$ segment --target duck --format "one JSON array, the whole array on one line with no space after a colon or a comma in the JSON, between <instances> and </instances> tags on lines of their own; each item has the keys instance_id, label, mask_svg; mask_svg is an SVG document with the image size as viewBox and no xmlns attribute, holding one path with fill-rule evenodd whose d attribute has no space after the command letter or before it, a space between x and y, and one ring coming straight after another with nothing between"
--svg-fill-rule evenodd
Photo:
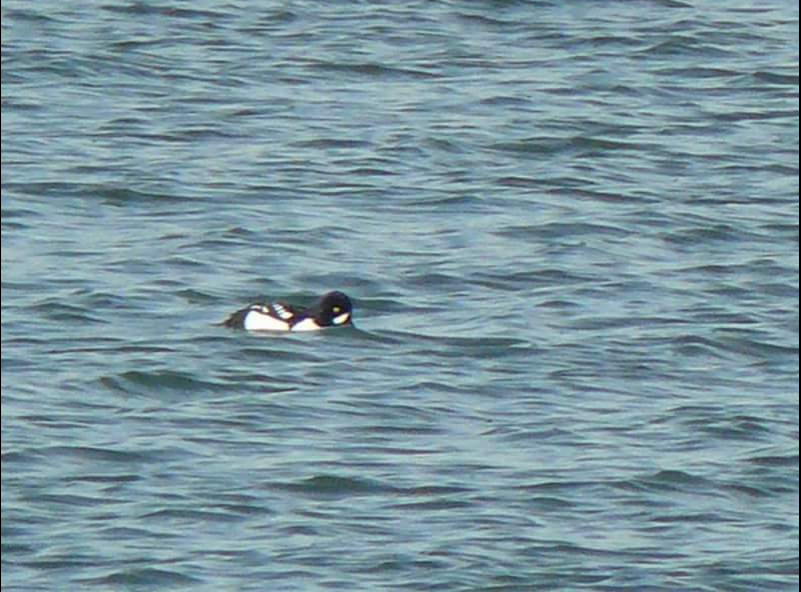
<instances>
[{"instance_id":1,"label":"duck","mask_svg":"<svg viewBox=\"0 0 801 592\"><path fill-rule=\"evenodd\" d=\"M323 295L310 307L300 307L281 302L254 303L233 313L220 324L226 327L251 331L314 331L329 327L346 326L352 324L352 302L347 295L339 291L332 291Z\"/></svg>"}]
</instances>

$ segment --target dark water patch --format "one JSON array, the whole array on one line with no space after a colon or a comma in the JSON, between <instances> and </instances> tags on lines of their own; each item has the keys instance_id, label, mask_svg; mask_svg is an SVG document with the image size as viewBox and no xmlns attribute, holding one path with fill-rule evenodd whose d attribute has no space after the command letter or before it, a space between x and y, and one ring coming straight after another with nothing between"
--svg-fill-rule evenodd
<instances>
[{"instance_id":1,"label":"dark water patch","mask_svg":"<svg viewBox=\"0 0 801 592\"><path fill-rule=\"evenodd\" d=\"M522 188L528 188L535 189L543 187L543 183L542 180L535 178L516 175L514 176L504 176L497 179L496 183L501 187Z\"/></svg>"},{"instance_id":2,"label":"dark water patch","mask_svg":"<svg viewBox=\"0 0 801 592\"><path fill-rule=\"evenodd\" d=\"M3 225L9 224L11 220L19 220L32 224L34 221L43 217L43 213L35 209L27 208L10 208L4 207L1 211ZM27 228L29 224L20 223L13 229ZM4 192L6 188L6 183L2 183Z\"/></svg>"},{"instance_id":3,"label":"dark water patch","mask_svg":"<svg viewBox=\"0 0 801 592\"><path fill-rule=\"evenodd\" d=\"M655 515L649 519L651 523L663 523L668 524L677 523L682 525L687 524L716 524L722 522L723 518L720 514L714 513L680 514Z\"/></svg>"},{"instance_id":4,"label":"dark water patch","mask_svg":"<svg viewBox=\"0 0 801 592\"><path fill-rule=\"evenodd\" d=\"M622 317L614 317L604 318L602 317L580 318L570 322L568 326L571 329L583 331L595 331L602 330L607 331L613 329L627 329L633 327L664 327L676 325L685 325L689 322L680 319L665 317L647 317L626 316ZM710 340L701 340L705 343L710 343Z\"/></svg>"},{"instance_id":5,"label":"dark water patch","mask_svg":"<svg viewBox=\"0 0 801 592\"><path fill-rule=\"evenodd\" d=\"M784 298L794 299L798 300L799 293L798 284L791 284L789 277L787 283L772 282L768 282L758 285L755 289L767 295Z\"/></svg>"},{"instance_id":6,"label":"dark water patch","mask_svg":"<svg viewBox=\"0 0 801 592\"><path fill-rule=\"evenodd\" d=\"M543 544L522 545L518 553L524 557L539 558L544 558L558 556L564 556L568 561L574 558L595 559L618 559L627 558L634 561L640 557L640 553L636 551L628 551L616 550L572 544L566 544L555 541L548 541ZM588 578L587 582L596 583L605 580L607 576L596 576ZM679 554L672 554L666 553L666 558L682 556Z\"/></svg>"},{"instance_id":7,"label":"dark water patch","mask_svg":"<svg viewBox=\"0 0 801 592\"><path fill-rule=\"evenodd\" d=\"M418 486L403 488L396 488L397 495L430 497L435 496L461 496L476 492L472 488L466 487L439 485L422 485Z\"/></svg>"},{"instance_id":8,"label":"dark water patch","mask_svg":"<svg viewBox=\"0 0 801 592\"><path fill-rule=\"evenodd\" d=\"M359 397L337 403L337 407L359 417L370 419L369 422L362 423L351 428L361 433L375 429L394 431L405 428L436 429L435 425L438 417L438 412L396 399L388 400L381 398L383 390L379 389L375 391L365 389ZM438 432L431 432L432 436Z\"/></svg>"},{"instance_id":9,"label":"dark water patch","mask_svg":"<svg viewBox=\"0 0 801 592\"><path fill-rule=\"evenodd\" d=\"M402 209L412 208L416 208L422 211L433 212L445 212L451 208L465 209L472 211L480 212L484 206L484 202L481 197L467 193L460 193L460 194L448 196L434 196L407 200L404 204Z\"/></svg>"},{"instance_id":10,"label":"dark water patch","mask_svg":"<svg viewBox=\"0 0 801 592\"><path fill-rule=\"evenodd\" d=\"M56 430L66 430L86 428L91 422L77 414L65 414L63 415L51 412L46 415L32 414L26 414L19 416L19 419L41 428ZM104 423L96 420L95 424Z\"/></svg>"},{"instance_id":11,"label":"dark water patch","mask_svg":"<svg viewBox=\"0 0 801 592\"><path fill-rule=\"evenodd\" d=\"M702 228L689 228L661 235L664 241L683 247L702 247L709 244L733 245L750 240L760 240L760 236L752 232L745 231L741 228L737 228L731 225L723 224L711 224Z\"/></svg>"},{"instance_id":12,"label":"dark water patch","mask_svg":"<svg viewBox=\"0 0 801 592\"><path fill-rule=\"evenodd\" d=\"M790 485L786 485L778 483L764 484L746 484L738 482L724 483L720 491L730 494L734 494L733 497L757 500L761 499L764 500L774 498L778 495L792 495L794 488Z\"/></svg>"},{"instance_id":13,"label":"dark water patch","mask_svg":"<svg viewBox=\"0 0 801 592\"><path fill-rule=\"evenodd\" d=\"M97 564L97 558L89 555L76 553L69 556L61 557L56 554L51 555L46 559L41 559L30 561L25 561L17 562L21 565L38 570L49 571L57 570L64 571L82 568L94 568Z\"/></svg>"},{"instance_id":14,"label":"dark water patch","mask_svg":"<svg viewBox=\"0 0 801 592\"><path fill-rule=\"evenodd\" d=\"M130 483L138 481L142 479L142 477L138 475L126 474L118 474L116 475L87 475L75 476L68 479L68 481L75 482L80 482L104 484L111 484Z\"/></svg>"},{"instance_id":15,"label":"dark water patch","mask_svg":"<svg viewBox=\"0 0 801 592\"><path fill-rule=\"evenodd\" d=\"M630 232L622 228L613 226L588 223L563 223L554 222L546 224L533 226L509 226L495 232L497 235L511 238L524 239L536 238L540 240L555 239L568 239L579 236L603 237L607 236L619 238L624 238L630 235Z\"/></svg>"},{"instance_id":16,"label":"dark water patch","mask_svg":"<svg viewBox=\"0 0 801 592\"><path fill-rule=\"evenodd\" d=\"M369 142L344 138L320 138L322 139L307 140L296 142L295 146L299 148L316 149L324 150L333 149L354 149L356 148L365 149L370 147Z\"/></svg>"},{"instance_id":17,"label":"dark water patch","mask_svg":"<svg viewBox=\"0 0 801 592\"><path fill-rule=\"evenodd\" d=\"M218 302L218 298L211 294L201 291L193 289L186 289L177 291L176 295L180 297L190 304L209 304Z\"/></svg>"},{"instance_id":18,"label":"dark water patch","mask_svg":"<svg viewBox=\"0 0 801 592\"><path fill-rule=\"evenodd\" d=\"M166 533L157 529L149 529L138 526L134 527L130 526L111 526L102 529L103 533L111 540L129 540L133 538L141 537L154 540L179 538L182 535L178 533Z\"/></svg>"},{"instance_id":19,"label":"dark water patch","mask_svg":"<svg viewBox=\"0 0 801 592\"><path fill-rule=\"evenodd\" d=\"M112 292L99 290L79 289L73 291L65 301L72 302L91 310L106 309L119 309L124 308L129 304L127 299L120 294ZM91 251L86 254L97 256L97 253ZM58 300L53 304L59 304Z\"/></svg>"},{"instance_id":20,"label":"dark water patch","mask_svg":"<svg viewBox=\"0 0 801 592\"><path fill-rule=\"evenodd\" d=\"M536 494L545 493L553 495L557 493L563 493L565 498L570 498L575 495L588 495L586 496L598 495L598 492L604 485L596 481L586 480L582 481L572 480L543 480L535 483L523 484L516 484L513 488L518 490Z\"/></svg>"},{"instance_id":21,"label":"dark water patch","mask_svg":"<svg viewBox=\"0 0 801 592\"><path fill-rule=\"evenodd\" d=\"M434 137L426 139L426 147L433 153L447 153L457 155L465 154L467 152L467 148L463 145L454 141L442 138Z\"/></svg>"},{"instance_id":22,"label":"dark water patch","mask_svg":"<svg viewBox=\"0 0 801 592\"><path fill-rule=\"evenodd\" d=\"M289 340L291 344L303 343L304 336L296 334L288 335L276 332L234 332L233 336L246 338L250 344L262 340L266 343L264 348L246 347L240 350L241 360L263 361L274 360L278 362L303 363L320 363L326 360L319 353L315 353L311 350L302 351L288 346L284 349L281 340ZM278 345L272 348L268 345L278 339Z\"/></svg>"},{"instance_id":23,"label":"dark water patch","mask_svg":"<svg viewBox=\"0 0 801 592\"><path fill-rule=\"evenodd\" d=\"M94 463L108 463L123 466L132 465L185 458L187 453L176 449L151 449L139 451L131 451L85 446L54 446L35 450L36 453L51 460L58 459Z\"/></svg>"},{"instance_id":24,"label":"dark water patch","mask_svg":"<svg viewBox=\"0 0 801 592\"><path fill-rule=\"evenodd\" d=\"M526 505L532 509L535 513L546 512L561 512L572 511L578 507L578 503L568 499L550 496L537 496L530 499L526 500Z\"/></svg>"},{"instance_id":25,"label":"dark water patch","mask_svg":"<svg viewBox=\"0 0 801 592\"><path fill-rule=\"evenodd\" d=\"M314 72L326 74L332 74L358 80L363 79L381 81L430 80L434 80L440 77L438 73L416 68L403 68L371 63L340 63L310 60L306 60L306 68Z\"/></svg>"},{"instance_id":26,"label":"dark water patch","mask_svg":"<svg viewBox=\"0 0 801 592\"><path fill-rule=\"evenodd\" d=\"M759 466L783 468L790 467L790 468L794 467L797 469L799 465L799 454L793 455L773 455L757 456L747 459L747 461Z\"/></svg>"},{"instance_id":27,"label":"dark water patch","mask_svg":"<svg viewBox=\"0 0 801 592\"><path fill-rule=\"evenodd\" d=\"M787 358L797 358L799 353L798 347L787 346L758 341L757 340L726 336L721 336L720 341L721 347L729 351L759 359Z\"/></svg>"},{"instance_id":28,"label":"dark water patch","mask_svg":"<svg viewBox=\"0 0 801 592\"><path fill-rule=\"evenodd\" d=\"M11 543L11 544L2 543L1 547L3 559L3 565L17 562L16 558L10 559L9 558L18 556L25 557L29 556L35 553L35 548L31 545Z\"/></svg>"},{"instance_id":29,"label":"dark water patch","mask_svg":"<svg viewBox=\"0 0 801 592\"><path fill-rule=\"evenodd\" d=\"M127 504L128 500L110 498L107 496L101 497L94 497L64 494L51 494L39 493L29 501L34 501L39 505L43 505L49 508L64 507L95 508L100 505L107 506L105 505Z\"/></svg>"},{"instance_id":30,"label":"dark water patch","mask_svg":"<svg viewBox=\"0 0 801 592\"><path fill-rule=\"evenodd\" d=\"M475 386L461 386L447 383L443 381L427 380L421 380L400 388L400 392L423 393L443 393L456 396L475 392ZM491 355L492 351L488 351L486 355Z\"/></svg>"},{"instance_id":31,"label":"dark water patch","mask_svg":"<svg viewBox=\"0 0 801 592\"><path fill-rule=\"evenodd\" d=\"M457 290L466 288L468 284L468 279L453 274L448 274L440 272L421 272L415 271L407 273L404 279L410 284L423 287L426 286L430 288L435 287L438 289Z\"/></svg>"},{"instance_id":32,"label":"dark water patch","mask_svg":"<svg viewBox=\"0 0 801 592\"><path fill-rule=\"evenodd\" d=\"M658 71L659 75L673 76L690 79L696 78L699 79L720 79L727 80L736 78L742 75L740 71L731 69L709 66L687 66L678 68L665 68Z\"/></svg>"},{"instance_id":33,"label":"dark water patch","mask_svg":"<svg viewBox=\"0 0 801 592\"><path fill-rule=\"evenodd\" d=\"M439 351L444 355L462 355L467 351L483 352L488 355L492 353L497 354L516 348L525 348L529 345L527 341L520 339L490 336L482 337L463 337L440 335L434 335L384 330L381 334L399 338L405 343L424 343L455 346L462 350L458 352Z\"/></svg>"},{"instance_id":34,"label":"dark water patch","mask_svg":"<svg viewBox=\"0 0 801 592\"><path fill-rule=\"evenodd\" d=\"M465 510L476 506L470 502L459 500L451 500L441 499L439 500L431 500L416 502L400 503L391 505L389 509L401 512L445 512Z\"/></svg>"},{"instance_id":35,"label":"dark water patch","mask_svg":"<svg viewBox=\"0 0 801 592\"><path fill-rule=\"evenodd\" d=\"M89 309L83 306L74 304L64 301L48 301L29 306L29 310L32 317L39 317L55 323L67 323L82 324L86 323L97 324L107 324L106 320L96 315L90 314Z\"/></svg>"},{"instance_id":36,"label":"dark water patch","mask_svg":"<svg viewBox=\"0 0 801 592\"><path fill-rule=\"evenodd\" d=\"M126 186L118 187L94 183L62 182L49 181L45 182L29 182L23 185L15 183L7 183L11 189L17 188L24 191L26 195L34 195L39 197L62 198L72 197L100 201L106 205L123 206L127 204L135 205L163 203L183 203L192 199L176 195L151 191L145 191Z\"/></svg>"},{"instance_id":37,"label":"dark water patch","mask_svg":"<svg viewBox=\"0 0 801 592\"><path fill-rule=\"evenodd\" d=\"M275 512L269 508L263 506L262 502L256 502L258 503L242 504L217 504L215 507L227 514L237 515L246 518L251 519L274 514Z\"/></svg>"},{"instance_id":38,"label":"dark water patch","mask_svg":"<svg viewBox=\"0 0 801 592\"><path fill-rule=\"evenodd\" d=\"M26 450L24 451L16 451L3 453L1 458L3 463L9 463L7 466L15 464L23 465L24 466L41 459L41 455L35 451Z\"/></svg>"},{"instance_id":39,"label":"dark water patch","mask_svg":"<svg viewBox=\"0 0 801 592\"><path fill-rule=\"evenodd\" d=\"M474 281L480 285L491 288L517 292L534 288L558 286L564 288L571 285L596 282L596 278L589 275L585 275L558 268L547 268L535 271L516 271L509 273L496 272L492 273L480 271L474 274Z\"/></svg>"},{"instance_id":40,"label":"dark water patch","mask_svg":"<svg viewBox=\"0 0 801 592\"><path fill-rule=\"evenodd\" d=\"M4 16L11 21L15 20L28 23L39 24L56 24L59 20L55 14L47 14L41 11L27 9L13 8L9 8L4 11Z\"/></svg>"},{"instance_id":41,"label":"dark water patch","mask_svg":"<svg viewBox=\"0 0 801 592\"><path fill-rule=\"evenodd\" d=\"M271 489L286 491L307 497L329 499L339 499L355 497L384 495L393 492L395 488L375 480L327 475L319 475L295 482L275 482L265 485Z\"/></svg>"},{"instance_id":42,"label":"dark water patch","mask_svg":"<svg viewBox=\"0 0 801 592\"><path fill-rule=\"evenodd\" d=\"M432 435L440 435L445 433L444 429L435 427L423 426L409 424L393 425L385 423L380 425L368 425L352 430L356 433L368 435L394 435L409 436ZM408 448L395 450L405 453L424 454L435 453L435 451L419 451ZM388 421L385 417L384 421Z\"/></svg>"},{"instance_id":43,"label":"dark water patch","mask_svg":"<svg viewBox=\"0 0 801 592\"><path fill-rule=\"evenodd\" d=\"M179 523L183 524L192 523L208 524L209 523L226 523L244 520L248 514L244 514L241 512L203 510L171 508L172 509L163 509L147 513L142 515L141 519L147 521L151 521L161 525L167 522Z\"/></svg>"},{"instance_id":44,"label":"dark water patch","mask_svg":"<svg viewBox=\"0 0 801 592\"><path fill-rule=\"evenodd\" d=\"M537 306L541 308L551 308L561 310L565 310L578 309L582 306L575 302L564 300L555 299L557 300L548 300L538 303Z\"/></svg>"},{"instance_id":45,"label":"dark water patch","mask_svg":"<svg viewBox=\"0 0 801 592\"><path fill-rule=\"evenodd\" d=\"M14 221L7 221L4 219L2 223L2 228L7 231L21 231L30 227L25 224L13 222Z\"/></svg>"},{"instance_id":46,"label":"dark water patch","mask_svg":"<svg viewBox=\"0 0 801 592\"><path fill-rule=\"evenodd\" d=\"M218 377L237 387L236 393L241 394L243 389L252 390L259 394L291 394L299 391L299 386L296 379L290 374L286 374L274 375L270 374L235 370L224 370L219 372ZM223 396L227 395L228 391L222 391Z\"/></svg>"},{"instance_id":47,"label":"dark water patch","mask_svg":"<svg viewBox=\"0 0 801 592\"><path fill-rule=\"evenodd\" d=\"M396 297L385 296L377 296L370 298L359 298L356 302L360 311L361 310L378 313L395 314L405 312L411 310L413 313L419 309ZM423 314L431 309L423 308L420 312Z\"/></svg>"},{"instance_id":48,"label":"dark water patch","mask_svg":"<svg viewBox=\"0 0 801 592\"><path fill-rule=\"evenodd\" d=\"M799 83L799 76L797 73L793 74L786 74L773 71L768 71L762 70L750 74L755 80L771 85L794 87L798 87ZM792 115L792 113L787 113L788 117Z\"/></svg>"},{"instance_id":49,"label":"dark water patch","mask_svg":"<svg viewBox=\"0 0 801 592\"><path fill-rule=\"evenodd\" d=\"M117 571L101 577L80 579L81 584L95 586L109 586L115 589L121 588L135 590L144 589L148 590L203 585L205 580L193 577L179 571L154 568L134 568Z\"/></svg>"},{"instance_id":50,"label":"dark water patch","mask_svg":"<svg viewBox=\"0 0 801 592\"><path fill-rule=\"evenodd\" d=\"M602 189L590 189L586 188L565 186L553 188L549 190L549 194L556 196L563 196L570 199L596 201L601 203L622 204L650 204L657 203L658 199L654 196L648 188L630 188L625 191L613 192L605 191Z\"/></svg>"},{"instance_id":51,"label":"dark water patch","mask_svg":"<svg viewBox=\"0 0 801 592\"><path fill-rule=\"evenodd\" d=\"M486 432L484 435L491 436L498 436L501 440L511 444L517 444L533 442L541 442L551 445L556 445L572 447L592 446L592 443L585 438L573 431L564 429L543 427L542 429L520 428L512 430L505 428L495 428Z\"/></svg>"},{"instance_id":52,"label":"dark water patch","mask_svg":"<svg viewBox=\"0 0 801 592\"><path fill-rule=\"evenodd\" d=\"M685 493L701 495L714 495L718 488L714 481L680 470L662 470L655 473L618 483L618 487L627 490L660 493Z\"/></svg>"},{"instance_id":53,"label":"dark water patch","mask_svg":"<svg viewBox=\"0 0 801 592\"><path fill-rule=\"evenodd\" d=\"M136 1L123 4L108 4L101 7L106 12L120 14L127 16L162 17L191 20L197 19L206 20L220 20L228 14L225 12L219 12L207 10L201 10L175 7L163 5L151 5Z\"/></svg>"},{"instance_id":54,"label":"dark water patch","mask_svg":"<svg viewBox=\"0 0 801 592\"><path fill-rule=\"evenodd\" d=\"M532 102L530 99L523 97L511 95L498 95L487 98L481 99L478 104L495 107L518 107L525 108L531 106Z\"/></svg>"},{"instance_id":55,"label":"dark water patch","mask_svg":"<svg viewBox=\"0 0 801 592\"><path fill-rule=\"evenodd\" d=\"M383 559L377 557L375 562L362 568L357 569L358 573L371 575L386 576L396 573L406 574L419 571L427 573L451 568L447 560L426 559L419 559L412 556L405 555L399 558L398 553L387 553L390 557ZM418 584L414 583L409 585L399 584L399 589L411 589ZM431 590L438 588L435 584L431 583Z\"/></svg>"},{"instance_id":56,"label":"dark water patch","mask_svg":"<svg viewBox=\"0 0 801 592\"><path fill-rule=\"evenodd\" d=\"M357 166L350 167L347 172L350 177L363 177L367 178L376 177L382 177L395 176L399 174L387 166L387 168L381 168L373 166ZM357 188L363 191L368 191L374 187L368 183L359 184L355 183L350 183L348 189L353 188Z\"/></svg>"},{"instance_id":57,"label":"dark water patch","mask_svg":"<svg viewBox=\"0 0 801 592\"><path fill-rule=\"evenodd\" d=\"M208 262L188 256L174 255L163 260L164 263L179 270L181 269L188 270L193 269L197 270L208 269ZM155 285L173 286L178 284L173 280L162 280L153 283Z\"/></svg>"},{"instance_id":58,"label":"dark water patch","mask_svg":"<svg viewBox=\"0 0 801 592\"><path fill-rule=\"evenodd\" d=\"M175 353L175 349L170 347L144 344L123 344L119 344L117 350L123 353L138 354L151 354L155 355Z\"/></svg>"},{"instance_id":59,"label":"dark water patch","mask_svg":"<svg viewBox=\"0 0 801 592\"><path fill-rule=\"evenodd\" d=\"M747 416L735 416L713 423L709 423L699 427L710 436L724 439L725 440L753 440L757 441L762 440L769 440L774 431L766 425L759 417Z\"/></svg>"},{"instance_id":60,"label":"dark water patch","mask_svg":"<svg viewBox=\"0 0 801 592\"><path fill-rule=\"evenodd\" d=\"M577 157L601 157L609 153L617 153L623 151L639 151L644 147L637 143L606 139L579 136L573 138L551 137L541 137L531 138L510 142L499 142L486 146L486 150L517 155L530 158L552 157L566 155Z\"/></svg>"},{"instance_id":61,"label":"dark water patch","mask_svg":"<svg viewBox=\"0 0 801 592\"><path fill-rule=\"evenodd\" d=\"M498 29L506 32L510 32L516 27L522 26L520 21L516 19L507 19L501 18L501 15L490 16L479 12L460 12L456 15L459 22L465 25L476 25L481 29ZM512 6L517 3L506 0L502 2L496 1L492 3L495 8L501 9L507 7Z\"/></svg>"},{"instance_id":62,"label":"dark water patch","mask_svg":"<svg viewBox=\"0 0 801 592\"><path fill-rule=\"evenodd\" d=\"M675 32L668 39L664 39L635 52L642 58L664 59L685 56L703 55L706 60L713 58L719 59L736 58L736 53L732 50L710 43L706 40L689 35Z\"/></svg>"},{"instance_id":63,"label":"dark water patch","mask_svg":"<svg viewBox=\"0 0 801 592\"><path fill-rule=\"evenodd\" d=\"M692 335L683 335L669 340L676 354L691 358L696 358L704 356L726 359L730 357L726 355L726 350L718 341Z\"/></svg>"},{"instance_id":64,"label":"dark water patch","mask_svg":"<svg viewBox=\"0 0 801 592\"><path fill-rule=\"evenodd\" d=\"M197 394L224 391L228 388L225 384L206 380L200 380L187 374L173 371L129 371L113 376L105 376L99 379L101 385L112 390L124 393L141 395L148 394L157 396L172 393Z\"/></svg>"}]
</instances>

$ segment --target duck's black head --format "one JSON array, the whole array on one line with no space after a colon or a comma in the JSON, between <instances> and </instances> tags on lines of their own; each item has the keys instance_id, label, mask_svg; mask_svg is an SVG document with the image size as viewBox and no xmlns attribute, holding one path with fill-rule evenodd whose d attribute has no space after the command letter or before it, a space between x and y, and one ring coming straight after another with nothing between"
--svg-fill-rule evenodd
<instances>
[{"instance_id":1,"label":"duck's black head","mask_svg":"<svg viewBox=\"0 0 801 592\"><path fill-rule=\"evenodd\" d=\"M322 296L312 308L310 312L313 317L320 326L341 326L351 324L352 320L352 304L348 296L341 292L337 291L332 291Z\"/></svg>"}]
</instances>

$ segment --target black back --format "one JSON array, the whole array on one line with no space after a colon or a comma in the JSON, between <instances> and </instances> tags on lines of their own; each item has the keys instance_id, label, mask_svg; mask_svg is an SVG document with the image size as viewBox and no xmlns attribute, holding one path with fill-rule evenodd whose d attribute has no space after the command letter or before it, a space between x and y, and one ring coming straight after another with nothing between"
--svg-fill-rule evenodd
<instances>
[{"instance_id":1,"label":"black back","mask_svg":"<svg viewBox=\"0 0 801 592\"><path fill-rule=\"evenodd\" d=\"M223 321L220 325L231 328L235 328L240 329L244 328L244 322L245 318L252 308L252 305L242 309L231 314L227 319Z\"/></svg>"}]
</instances>

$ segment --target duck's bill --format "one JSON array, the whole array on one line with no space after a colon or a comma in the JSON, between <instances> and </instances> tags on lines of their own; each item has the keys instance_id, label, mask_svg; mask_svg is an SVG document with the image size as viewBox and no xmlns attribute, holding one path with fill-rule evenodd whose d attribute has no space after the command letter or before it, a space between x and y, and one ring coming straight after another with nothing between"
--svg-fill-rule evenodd
<instances>
[{"instance_id":1,"label":"duck's bill","mask_svg":"<svg viewBox=\"0 0 801 592\"><path fill-rule=\"evenodd\" d=\"M333 318L333 323L336 325L340 325L345 324L349 321L350 317L350 313L343 313Z\"/></svg>"}]
</instances>

